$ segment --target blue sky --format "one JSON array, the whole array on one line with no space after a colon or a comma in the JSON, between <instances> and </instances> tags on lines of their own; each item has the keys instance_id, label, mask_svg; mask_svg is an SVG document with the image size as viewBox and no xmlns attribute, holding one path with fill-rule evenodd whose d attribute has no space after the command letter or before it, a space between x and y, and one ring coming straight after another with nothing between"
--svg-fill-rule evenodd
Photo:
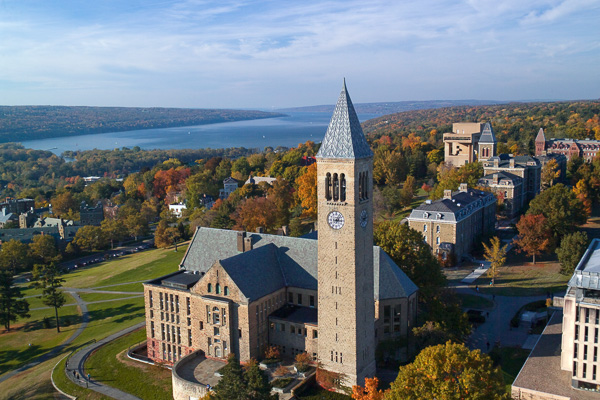
<instances>
[{"instance_id":1,"label":"blue sky","mask_svg":"<svg viewBox=\"0 0 600 400\"><path fill-rule=\"evenodd\" d=\"M0 0L0 105L40 104L67 105L263 108L335 103L344 76L354 103L442 99L482 99L505 100L600 98L600 0L430 0L258 1L78 0Z\"/></svg>"}]
</instances>

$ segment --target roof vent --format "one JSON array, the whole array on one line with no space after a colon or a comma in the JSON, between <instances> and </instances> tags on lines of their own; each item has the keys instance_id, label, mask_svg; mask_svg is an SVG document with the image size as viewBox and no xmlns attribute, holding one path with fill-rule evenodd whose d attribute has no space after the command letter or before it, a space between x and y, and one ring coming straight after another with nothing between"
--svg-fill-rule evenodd
<instances>
[{"instance_id":1,"label":"roof vent","mask_svg":"<svg viewBox=\"0 0 600 400\"><path fill-rule=\"evenodd\" d=\"M457 206L460 207L461 207L461 203L457 203Z\"/></svg>"},{"instance_id":2,"label":"roof vent","mask_svg":"<svg viewBox=\"0 0 600 400\"><path fill-rule=\"evenodd\" d=\"M432 202L431 199L428 199L424 202L429 205L433 203Z\"/></svg>"},{"instance_id":3,"label":"roof vent","mask_svg":"<svg viewBox=\"0 0 600 400\"><path fill-rule=\"evenodd\" d=\"M457 201L454 199L452 199L452 202L455 203Z\"/></svg>"}]
</instances>

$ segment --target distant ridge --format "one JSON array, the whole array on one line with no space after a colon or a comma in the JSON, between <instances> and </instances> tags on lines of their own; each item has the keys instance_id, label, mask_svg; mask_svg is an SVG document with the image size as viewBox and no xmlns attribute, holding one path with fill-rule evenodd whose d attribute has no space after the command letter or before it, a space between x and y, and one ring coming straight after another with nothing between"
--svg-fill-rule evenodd
<instances>
[{"instance_id":1,"label":"distant ridge","mask_svg":"<svg viewBox=\"0 0 600 400\"><path fill-rule=\"evenodd\" d=\"M416 101L385 102L369 103L363 103L353 104L357 113L365 113L385 115L406 111L442 108L456 106L473 106L488 105L507 104L507 101L487 100L479 100L470 99L466 100L438 100ZM332 104L330 105L322 105L277 109L278 112L317 112L332 113L336 105Z\"/></svg>"}]
</instances>

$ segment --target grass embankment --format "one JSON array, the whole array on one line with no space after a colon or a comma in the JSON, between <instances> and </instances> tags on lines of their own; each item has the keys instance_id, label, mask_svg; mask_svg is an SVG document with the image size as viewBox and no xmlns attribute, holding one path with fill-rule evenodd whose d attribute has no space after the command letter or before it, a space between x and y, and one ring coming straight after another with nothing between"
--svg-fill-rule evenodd
<instances>
[{"instance_id":1,"label":"grass embankment","mask_svg":"<svg viewBox=\"0 0 600 400\"><path fill-rule=\"evenodd\" d=\"M92 354L85 365L86 372L91 374L93 380L104 382L125 392L132 393L141 398L151 400L172 399L172 382L171 371L164 368L136 362L129 359L126 354L128 348L146 339L146 329L142 329L122 337L102 347Z\"/></svg>"},{"instance_id":2,"label":"grass embankment","mask_svg":"<svg viewBox=\"0 0 600 400\"><path fill-rule=\"evenodd\" d=\"M491 301L481 296L474 295L470 294L456 294L459 299L463 308L468 308L481 309L488 310L494 308L494 303Z\"/></svg>"},{"instance_id":3,"label":"grass embankment","mask_svg":"<svg viewBox=\"0 0 600 400\"><path fill-rule=\"evenodd\" d=\"M495 364L500 366L507 392L510 393L512 384L525 362L529 355L530 351L515 347L500 347L502 348L495 347L489 354Z\"/></svg>"},{"instance_id":4,"label":"grass embankment","mask_svg":"<svg viewBox=\"0 0 600 400\"><path fill-rule=\"evenodd\" d=\"M143 295L143 292L131 292L130 294L126 294L118 293L114 294L102 293L79 293L79 295L83 301L89 303L101 301L111 301L123 299L128 298L134 298Z\"/></svg>"},{"instance_id":5,"label":"grass embankment","mask_svg":"<svg viewBox=\"0 0 600 400\"><path fill-rule=\"evenodd\" d=\"M51 308L31 311L31 317L17 322L8 334L0 329L0 374L26 364L65 341L79 325L81 318L75 306L64 306L59 311L62 326L67 318L72 325L64 328L63 332L57 335L53 322L51 328L44 328L42 322L45 315L52 321L55 312ZM152 279L176 271L186 248L180 245L180 249L177 253L170 249L151 250L130 255L91 266L63 276L67 281L63 286L85 288L116 284L128 284L112 287L118 291L130 291L122 288L129 286L128 282ZM98 340L144 320L144 297L134 297L126 300L117 300L87 305L90 315L89 325L77 339L64 350L63 355L80 345L94 339ZM39 369L44 368L47 363L43 363L5 381L0 384L0 393L15 392L14 388L21 387L24 394L26 387L19 384L23 374L37 374ZM129 296L117 294L92 294L99 300L115 299ZM33 297L28 299L35 307L30 308L44 307L40 300ZM40 291L25 289L25 296L37 295ZM67 295L68 303L75 303L71 297ZM21 398L15 394L12 398L17 399ZM138 288L142 288L141 284L136 284Z\"/></svg>"}]
</instances>

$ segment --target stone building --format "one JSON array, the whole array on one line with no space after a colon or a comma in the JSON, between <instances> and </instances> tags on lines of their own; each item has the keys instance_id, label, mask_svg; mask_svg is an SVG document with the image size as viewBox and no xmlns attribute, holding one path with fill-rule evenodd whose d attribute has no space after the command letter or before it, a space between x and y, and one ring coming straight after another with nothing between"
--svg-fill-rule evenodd
<instances>
[{"instance_id":1,"label":"stone building","mask_svg":"<svg viewBox=\"0 0 600 400\"><path fill-rule=\"evenodd\" d=\"M19 199L15 199L7 197L4 202L0 203L0 211L5 215L12 213L18 216L22 213L25 213L35 207L35 200L26 198Z\"/></svg>"},{"instance_id":2,"label":"stone building","mask_svg":"<svg viewBox=\"0 0 600 400\"><path fill-rule=\"evenodd\" d=\"M86 203L82 202L80 206L80 225L83 226L89 225L100 226L102 221L104 220L104 208L101 202L99 200L95 206L90 206Z\"/></svg>"},{"instance_id":3,"label":"stone building","mask_svg":"<svg viewBox=\"0 0 600 400\"><path fill-rule=\"evenodd\" d=\"M506 154L501 154L491 158L483 163L484 171L485 176L491 175L502 172L511 174L522 178L523 182L523 192L524 204L528 204L540 191L541 185L541 165L540 161L533 157L529 156L514 156ZM508 200L513 200L509 198Z\"/></svg>"},{"instance_id":4,"label":"stone building","mask_svg":"<svg viewBox=\"0 0 600 400\"><path fill-rule=\"evenodd\" d=\"M524 192L523 178L510 173L501 171L496 173L486 175L479 179L477 186L484 188L488 188L500 198L501 198L505 207L504 214L510 217L514 217L520 213L524 206Z\"/></svg>"},{"instance_id":5,"label":"stone building","mask_svg":"<svg viewBox=\"0 0 600 400\"><path fill-rule=\"evenodd\" d=\"M375 374L375 347L377 342L406 334L415 321L418 289L384 251L373 245L372 210L372 153L367 143L344 85L322 146L317 156L318 170L319 232L300 238L205 228L198 228L177 272L144 284L149 357L154 361L172 364L187 355L225 360L231 352L241 360L261 359L268 345L277 345L285 358L304 352L319 360L328 371L346 374L345 386L364 382L364 378ZM185 394L177 393L176 398L187 398Z\"/></svg>"},{"instance_id":6,"label":"stone building","mask_svg":"<svg viewBox=\"0 0 600 400\"><path fill-rule=\"evenodd\" d=\"M600 140L587 139L583 140L575 139L560 139L552 138L547 141L544 131L541 127L535 139L536 156L539 156L549 154L560 154L565 156L568 161L573 157L577 156L581 157L588 162L592 161L600 151Z\"/></svg>"},{"instance_id":7,"label":"stone building","mask_svg":"<svg viewBox=\"0 0 600 400\"><path fill-rule=\"evenodd\" d=\"M497 202L495 196L491 193L468 188L466 183L460 184L459 191L444 190L444 198L436 200L427 200L413 210L407 219L410 227L422 233L425 240L432 248L433 252L442 256L453 255L459 262L463 256L470 254L474 244L485 236L494 233L496 219L495 214Z\"/></svg>"},{"instance_id":8,"label":"stone building","mask_svg":"<svg viewBox=\"0 0 600 400\"><path fill-rule=\"evenodd\" d=\"M453 123L452 132L443 134L444 148L444 159L446 163L455 167L459 167L477 160L478 142L483 130L483 124L479 123Z\"/></svg>"},{"instance_id":9,"label":"stone building","mask_svg":"<svg viewBox=\"0 0 600 400\"><path fill-rule=\"evenodd\" d=\"M219 194L219 198L223 200L228 198L229 197L231 193L238 189L238 181L231 177L229 177L223 180L224 188L220 190Z\"/></svg>"}]
</instances>

